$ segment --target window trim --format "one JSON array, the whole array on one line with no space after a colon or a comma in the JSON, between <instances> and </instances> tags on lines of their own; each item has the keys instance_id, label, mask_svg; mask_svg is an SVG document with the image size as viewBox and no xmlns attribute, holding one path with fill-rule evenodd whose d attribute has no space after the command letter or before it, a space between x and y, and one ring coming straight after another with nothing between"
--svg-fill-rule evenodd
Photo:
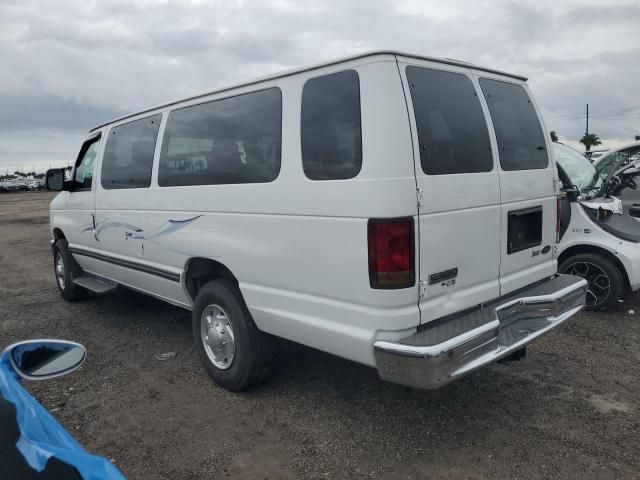
<instances>
[{"instance_id":1,"label":"window trim","mask_svg":"<svg viewBox=\"0 0 640 480\"><path fill-rule=\"evenodd\" d=\"M495 146L494 141L495 137L493 125L488 108L486 108L485 100L481 95L482 92L474 80L475 76L464 71L435 68L430 65L420 65L412 63L404 64L404 79L406 83L405 101L410 109L409 111L410 123L415 132L412 136L415 162L419 164L421 173L428 177L438 177L454 175L469 175L495 173L499 162L494 153ZM418 122L411 89L411 83L408 73L409 68L418 68L443 73L459 75L468 80L477 99L480 112L480 116L485 126L490 153L491 160L489 169L485 170L462 172L436 173L428 173L425 169L422 160Z\"/></svg>"},{"instance_id":2,"label":"window trim","mask_svg":"<svg viewBox=\"0 0 640 480\"><path fill-rule=\"evenodd\" d=\"M103 190L125 190L148 189L153 187L153 180L154 168L157 154L158 140L161 136L161 130L163 126L163 120L164 116L162 111L156 111L156 112L140 118L136 118L127 122L120 123L111 125L105 132L105 141L100 169L100 185ZM155 116L159 116L158 125L154 145L154 153L153 153L149 180L149 184L145 186L131 187L124 187L110 188L109 186L105 186L103 174L104 164L104 159L109 138L113 130L139 121L150 119Z\"/></svg>"},{"instance_id":3,"label":"window trim","mask_svg":"<svg viewBox=\"0 0 640 480\"><path fill-rule=\"evenodd\" d=\"M102 132L98 132L97 134L91 136L84 141L76 158L72 174L73 185L76 185L75 177L77 169L89 148L95 143L98 143L98 150L96 153L96 157L94 161L94 174L92 178L92 184L90 188L74 188L72 192L81 192L92 191L93 189L98 171L98 162L100 154L100 144L102 137Z\"/></svg>"},{"instance_id":4,"label":"window trim","mask_svg":"<svg viewBox=\"0 0 640 480\"><path fill-rule=\"evenodd\" d=\"M160 142L160 148L158 149L156 144L157 158L157 171L155 177L155 183L160 188L206 187L224 185L261 185L273 183L279 178L282 170L283 144L284 118L284 103L282 89L277 85L274 85L254 90L238 93L232 95L184 105L165 111L163 116L162 129L161 134L157 135ZM279 94L280 134L280 152L278 164L278 169L274 178L268 181L258 182L224 183L180 185L163 185L160 181L160 176L161 170L160 165L166 132L170 117L173 112L220 101L227 100L251 94L263 92L269 90L277 90Z\"/></svg>"},{"instance_id":5,"label":"window trim","mask_svg":"<svg viewBox=\"0 0 640 480\"><path fill-rule=\"evenodd\" d=\"M341 181L351 180L358 177L361 173L364 162L363 139L362 116L362 101L360 75L356 68L347 68L316 76L307 78L303 84L300 92L299 129L300 162L304 176L307 180L314 182ZM360 149L360 158L359 167L353 176L344 178L322 179L315 179L308 176L304 166L303 147L303 132L302 121L303 107L304 89L310 81L345 72L353 72L356 74L358 91L358 110Z\"/></svg>"}]
</instances>

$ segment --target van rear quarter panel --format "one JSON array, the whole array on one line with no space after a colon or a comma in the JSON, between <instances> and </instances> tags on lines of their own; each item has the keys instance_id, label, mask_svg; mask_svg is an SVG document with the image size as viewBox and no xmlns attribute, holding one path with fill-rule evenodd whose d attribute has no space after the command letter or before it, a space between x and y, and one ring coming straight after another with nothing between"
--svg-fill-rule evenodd
<instances>
[{"instance_id":1,"label":"van rear quarter panel","mask_svg":"<svg viewBox=\"0 0 640 480\"><path fill-rule=\"evenodd\" d=\"M120 231L105 232L100 247L124 258L181 271L192 257L203 257L213 259L227 266L237 278L248 307L261 330L359 362L374 366L373 339L399 336L414 331L419 322L417 286L399 290L375 290L370 287L368 273L367 222L369 218L386 218L417 215L417 210L411 139L406 108L394 57L389 54L321 68L177 105L175 108L275 86L282 90L283 114L281 171L275 181L261 184L161 187L157 184L159 147L162 142L162 128L158 140L151 188L136 190L103 190L98 179L96 222L111 218L138 226L148 232L157 231L170 220L197 218L178 231L150 240L125 239ZM360 84L363 162L361 172L353 180L313 181L306 178L302 169L300 135L300 109L303 85L307 79L352 68L358 71ZM130 284L167 298L167 281L142 274L145 278L129 278ZM175 285L171 301L191 306L183 282ZM114 265L116 271L112 277L130 275Z\"/></svg>"}]
</instances>

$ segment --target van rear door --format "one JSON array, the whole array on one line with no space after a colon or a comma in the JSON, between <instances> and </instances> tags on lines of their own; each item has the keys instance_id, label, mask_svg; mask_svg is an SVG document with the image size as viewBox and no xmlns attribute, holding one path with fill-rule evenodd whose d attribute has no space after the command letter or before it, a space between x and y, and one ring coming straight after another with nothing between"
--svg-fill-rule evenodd
<instances>
[{"instance_id":1,"label":"van rear door","mask_svg":"<svg viewBox=\"0 0 640 480\"><path fill-rule=\"evenodd\" d=\"M556 239L557 197L557 173L550 157L550 143L544 133L540 117L525 84L515 81L508 81L500 77L488 78L480 72L476 72L480 75L479 84L489 110L498 148L501 201L501 222L502 228L500 262L501 295L509 293L555 273L554 246Z\"/></svg>"},{"instance_id":2,"label":"van rear door","mask_svg":"<svg viewBox=\"0 0 640 480\"><path fill-rule=\"evenodd\" d=\"M472 307L499 296L500 243L501 219L499 178L488 126L488 115L482 106L470 69L411 59L398 64L405 91L413 137L416 181L419 197L418 243L419 247L420 309L422 323Z\"/></svg>"}]
</instances>

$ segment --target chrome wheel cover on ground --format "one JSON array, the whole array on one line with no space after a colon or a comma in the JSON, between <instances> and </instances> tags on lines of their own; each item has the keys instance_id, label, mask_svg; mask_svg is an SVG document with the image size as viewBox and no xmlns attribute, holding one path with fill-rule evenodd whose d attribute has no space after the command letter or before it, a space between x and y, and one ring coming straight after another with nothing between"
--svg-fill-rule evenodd
<instances>
[{"instance_id":1,"label":"chrome wheel cover on ground","mask_svg":"<svg viewBox=\"0 0 640 480\"><path fill-rule=\"evenodd\" d=\"M57 251L55 258L55 263L54 261L56 279L60 288L63 290L65 289L65 268L64 261L61 254Z\"/></svg>"},{"instance_id":2,"label":"chrome wheel cover on ground","mask_svg":"<svg viewBox=\"0 0 640 480\"><path fill-rule=\"evenodd\" d=\"M222 370L228 369L232 364L235 353L235 339L233 330L228 316L224 310L219 306L214 304L206 307L203 312L201 318L201 337L205 351L210 361L218 368Z\"/></svg>"},{"instance_id":3,"label":"chrome wheel cover on ground","mask_svg":"<svg viewBox=\"0 0 640 480\"><path fill-rule=\"evenodd\" d=\"M569 265L562 273L576 275L584 278L588 281L588 285L586 297L586 305L592 307L597 307L604 304L609 296L611 289L611 280L603 269L597 265L589 262L577 262Z\"/></svg>"}]
</instances>

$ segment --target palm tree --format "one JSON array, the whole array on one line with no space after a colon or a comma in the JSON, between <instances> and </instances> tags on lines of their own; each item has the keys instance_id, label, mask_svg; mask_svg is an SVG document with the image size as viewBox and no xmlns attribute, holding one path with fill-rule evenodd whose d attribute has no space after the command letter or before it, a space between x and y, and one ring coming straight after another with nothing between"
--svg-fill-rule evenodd
<instances>
[{"instance_id":1,"label":"palm tree","mask_svg":"<svg viewBox=\"0 0 640 480\"><path fill-rule=\"evenodd\" d=\"M635 141L640 141L640 135L635 135Z\"/></svg>"},{"instance_id":2,"label":"palm tree","mask_svg":"<svg viewBox=\"0 0 640 480\"><path fill-rule=\"evenodd\" d=\"M586 151L590 151L590 148L593 146L601 145L602 143L597 135L593 133L587 133L580 139L579 143L581 143L585 145Z\"/></svg>"},{"instance_id":3,"label":"palm tree","mask_svg":"<svg viewBox=\"0 0 640 480\"><path fill-rule=\"evenodd\" d=\"M552 142L558 142L558 137L555 131L551 131L550 134L550 135Z\"/></svg>"}]
</instances>

